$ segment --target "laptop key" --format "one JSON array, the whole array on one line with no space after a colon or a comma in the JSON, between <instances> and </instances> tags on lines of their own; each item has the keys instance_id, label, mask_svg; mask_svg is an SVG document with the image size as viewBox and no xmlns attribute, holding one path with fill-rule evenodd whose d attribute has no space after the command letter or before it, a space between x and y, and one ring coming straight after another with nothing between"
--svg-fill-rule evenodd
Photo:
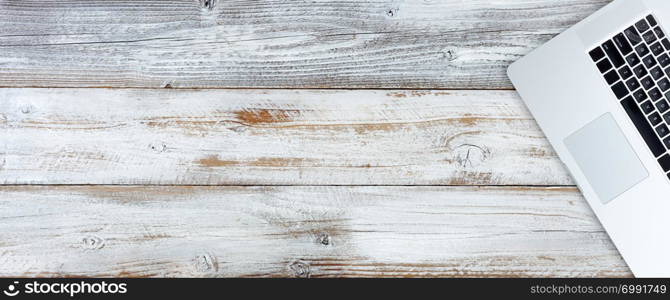
<instances>
[{"instance_id":1,"label":"laptop key","mask_svg":"<svg viewBox=\"0 0 670 300\"><path fill-rule=\"evenodd\" d=\"M623 66L619 71L619 75L625 80L629 78L633 75L632 70L627 66Z\"/></svg>"},{"instance_id":2,"label":"laptop key","mask_svg":"<svg viewBox=\"0 0 670 300\"><path fill-rule=\"evenodd\" d=\"M629 66L633 67L640 63L640 61L639 57L635 54L634 53L626 57L626 60Z\"/></svg>"},{"instance_id":3,"label":"laptop key","mask_svg":"<svg viewBox=\"0 0 670 300\"><path fill-rule=\"evenodd\" d=\"M648 118L650 123L654 126L655 126L659 124L663 121L662 117L657 113L656 112L647 117Z\"/></svg>"},{"instance_id":4,"label":"laptop key","mask_svg":"<svg viewBox=\"0 0 670 300\"><path fill-rule=\"evenodd\" d=\"M659 161L658 162L661 166L664 171L665 172L666 172L670 171L670 155L666 154L657 160Z\"/></svg>"},{"instance_id":5,"label":"laptop key","mask_svg":"<svg viewBox=\"0 0 670 300\"><path fill-rule=\"evenodd\" d=\"M632 47L628 41L627 40L623 33L618 33L613 39L614 42L623 55L627 55L633 51Z\"/></svg>"},{"instance_id":6,"label":"laptop key","mask_svg":"<svg viewBox=\"0 0 670 300\"><path fill-rule=\"evenodd\" d=\"M642 42L642 38L641 37L638 33L636 29L632 26L623 31L626 36L627 36L629 40L634 46L637 45Z\"/></svg>"},{"instance_id":7,"label":"laptop key","mask_svg":"<svg viewBox=\"0 0 670 300\"><path fill-rule=\"evenodd\" d=\"M650 51L648 47L644 44L639 44L635 49L638 55L642 57L646 56Z\"/></svg>"},{"instance_id":8,"label":"laptop key","mask_svg":"<svg viewBox=\"0 0 670 300\"><path fill-rule=\"evenodd\" d=\"M663 117L666 123L670 124L670 113L666 113L668 114L663 115Z\"/></svg>"},{"instance_id":9,"label":"laptop key","mask_svg":"<svg viewBox=\"0 0 670 300\"><path fill-rule=\"evenodd\" d=\"M670 56L669 56L666 54L662 54L662 55L658 57L658 61L661 66L664 67L664 68L669 66L670 64Z\"/></svg>"},{"instance_id":10,"label":"laptop key","mask_svg":"<svg viewBox=\"0 0 670 300\"><path fill-rule=\"evenodd\" d=\"M621 99L628 94L628 91L625 86L623 82L620 81L611 87L612 90L618 99Z\"/></svg>"},{"instance_id":11,"label":"laptop key","mask_svg":"<svg viewBox=\"0 0 670 300\"><path fill-rule=\"evenodd\" d=\"M647 44L650 44L656 41L657 39L657 38L653 31L648 31L642 35L644 40Z\"/></svg>"},{"instance_id":12,"label":"laptop key","mask_svg":"<svg viewBox=\"0 0 670 300\"><path fill-rule=\"evenodd\" d=\"M618 68L624 64L624 59L623 57L616 48L614 44L615 43L610 40L602 44L602 48L610 59L610 60L615 67Z\"/></svg>"},{"instance_id":13,"label":"laptop key","mask_svg":"<svg viewBox=\"0 0 670 300\"><path fill-rule=\"evenodd\" d=\"M648 95L645 93L643 89L639 89L634 92L633 91L633 96L636 100L639 104L640 103L648 99Z\"/></svg>"},{"instance_id":14,"label":"laptop key","mask_svg":"<svg viewBox=\"0 0 670 300\"><path fill-rule=\"evenodd\" d=\"M663 78L664 73L662 69L658 66L654 68L650 71L651 76L655 79L653 80L659 80L662 76Z\"/></svg>"},{"instance_id":15,"label":"laptop key","mask_svg":"<svg viewBox=\"0 0 670 300\"><path fill-rule=\"evenodd\" d=\"M663 124L662 124L657 127L656 126L656 131L658 135L662 138L670 134L670 129L668 129L667 125Z\"/></svg>"},{"instance_id":16,"label":"laptop key","mask_svg":"<svg viewBox=\"0 0 670 300\"><path fill-rule=\"evenodd\" d=\"M633 70L635 74L638 78L642 78L648 74L647 68L646 70L644 67L645 66L640 65L636 67ZM608 64L599 65L601 64L598 65L599 68L606 68ZM605 69L605 71L606 71L610 69ZM611 68L611 63L609 65Z\"/></svg>"},{"instance_id":17,"label":"laptop key","mask_svg":"<svg viewBox=\"0 0 670 300\"><path fill-rule=\"evenodd\" d=\"M611 70L611 71L605 74L604 76L608 84L610 85L618 81L620 78L616 70ZM653 85L653 82L650 77L649 80L650 80L652 85Z\"/></svg>"},{"instance_id":18,"label":"laptop key","mask_svg":"<svg viewBox=\"0 0 670 300\"><path fill-rule=\"evenodd\" d=\"M652 27L657 25L657 23L653 16L652 15L648 15L646 18L646 19L648 22Z\"/></svg>"},{"instance_id":19,"label":"laptop key","mask_svg":"<svg viewBox=\"0 0 670 300\"><path fill-rule=\"evenodd\" d=\"M654 111L654 109L655 109L653 104L651 101L647 101L643 103L640 106L645 114L648 114Z\"/></svg>"},{"instance_id":20,"label":"laptop key","mask_svg":"<svg viewBox=\"0 0 670 300\"><path fill-rule=\"evenodd\" d=\"M654 31L657 37L660 38L664 38L665 36L665 34L660 27L656 27L655 29L654 27Z\"/></svg>"},{"instance_id":21,"label":"laptop key","mask_svg":"<svg viewBox=\"0 0 670 300\"><path fill-rule=\"evenodd\" d=\"M658 64L657 63L656 59L651 55L645 56L642 60L644 64L648 69L653 67Z\"/></svg>"},{"instance_id":22,"label":"laptop key","mask_svg":"<svg viewBox=\"0 0 670 300\"><path fill-rule=\"evenodd\" d=\"M665 49L663 47L661 44L661 42L657 42L650 46L650 48L652 53L656 56L657 56L663 53Z\"/></svg>"},{"instance_id":23,"label":"laptop key","mask_svg":"<svg viewBox=\"0 0 670 300\"><path fill-rule=\"evenodd\" d=\"M670 106L667 101L668 100L662 99L664 100L659 101L656 103L656 107L660 113L664 113L670 110Z\"/></svg>"},{"instance_id":24,"label":"laptop key","mask_svg":"<svg viewBox=\"0 0 670 300\"><path fill-rule=\"evenodd\" d=\"M639 81L635 78L630 78L626 83L626 85L630 91L632 91L637 90L640 86L640 85Z\"/></svg>"},{"instance_id":25,"label":"laptop key","mask_svg":"<svg viewBox=\"0 0 670 300\"><path fill-rule=\"evenodd\" d=\"M670 40L666 39L668 38L663 38L661 42L665 48L666 50L670 51Z\"/></svg>"},{"instance_id":26,"label":"laptop key","mask_svg":"<svg viewBox=\"0 0 670 300\"><path fill-rule=\"evenodd\" d=\"M644 20L641 20L635 24L636 29L641 33L645 32L646 31L650 28L649 24L643 19Z\"/></svg>"},{"instance_id":27,"label":"laptop key","mask_svg":"<svg viewBox=\"0 0 670 300\"><path fill-rule=\"evenodd\" d=\"M663 96L659 89L655 87L656 88L651 89L648 93L648 94L652 100L652 101L656 101L662 97Z\"/></svg>"},{"instance_id":28,"label":"laptop key","mask_svg":"<svg viewBox=\"0 0 670 300\"><path fill-rule=\"evenodd\" d=\"M670 137L668 137L664 139L663 142L666 148L670 149Z\"/></svg>"},{"instance_id":29,"label":"laptop key","mask_svg":"<svg viewBox=\"0 0 670 300\"><path fill-rule=\"evenodd\" d=\"M661 91L665 92L669 90L667 89L670 89L670 81L666 78L664 78L658 82L658 85L661 90Z\"/></svg>"},{"instance_id":30,"label":"laptop key","mask_svg":"<svg viewBox=\"0 0 670 300\"><path fill-rule=\"evenodd\" d=\"M605 55L604 51L599 47L596 48L589 52L589 54L594 62L596 62L603 58Z\"/></svg>"},{"instance_id":31,"label":"laptop key","mask_svg":"<svg viewBox=\"0 0 670 300\"><path fill-rule=\"evenodd\" d=\"M647 76L641 80L642 86L646 89L644 90L652 89L650 88L654 87L654 80L649 76Z\"/></svg>"},{"instance_id":32,"label":"laptop key","mask_svg":"<svg viewBox=\"0 0 670 300\"><path fill-rule=\"evenodd\" d=\"M628 97L621 101L622 106L626 112L640 134L643 138L655 157L657 157L662 154L666 152L666 149L661 141L657 136L654 131L652 126L648 122L646 118L640 109L637 105L632 97Z\"/></svg>"}]
</instances>

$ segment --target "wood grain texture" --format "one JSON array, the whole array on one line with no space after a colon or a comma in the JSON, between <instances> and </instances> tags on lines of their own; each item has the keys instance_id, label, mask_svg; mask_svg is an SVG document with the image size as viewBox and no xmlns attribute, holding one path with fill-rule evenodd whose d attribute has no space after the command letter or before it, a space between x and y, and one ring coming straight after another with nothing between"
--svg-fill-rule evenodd
<instances>
[{"instance_id":1,"label":"wood grain texture","mask_svg":"<svg viewBox=\"0 0 670 300\"><path fill-rule=\"evenodd\" d=\"M195 277L234 276L363 277L518 276L586 276L632 276L576 188L382 187L187 187L99 186L3 186L0 191L0 276L191 276Z\"/></svg>"},{"instance_id":2,"label":"wood grain texture","mask_svg":"<svg viewBox=\"0 0 670 300\"><path fill-rule=\"evenodd\" d=\"M218 87L407 88L501 89L512 87L504 72L508 64L605 5L610 0L476 0L464 1L442 0L409 1L393 0L331 1L256 1L246 0L232 1L164 0L127 1L1 0L0 8L0 87Z\"/></svg>"},{"instance_id":3,"label":"wood grain texture","mask_svg":"<svg viewBox=\"0 0 670 300\"><path fill-rule=\"evenodd\" d=\"M611 0L473 0L251 1L190 0L26 1L0 0L0 88L0 123L0 276L209 277L623 277L632 275L521 102L511 87L504 71L508 64L603 6ZM257 88L299 88L295 91ZM55 89L37 89L25 87L62 87Z\"/></svg>"},{"instance_id":4,"label":"wood grain texture","mask_svg":"<svg viewBox=\"0 0 670 300\"><path fill-rule=\"evenodd\" d=\"M5 149L0 154L0 184L167 184L190 185L479 185L572 185L572 180L514 91L428 91L266 90L74 89L0 89L0 127L5 133L2 140Z\"/></svg>"}]
</instances>

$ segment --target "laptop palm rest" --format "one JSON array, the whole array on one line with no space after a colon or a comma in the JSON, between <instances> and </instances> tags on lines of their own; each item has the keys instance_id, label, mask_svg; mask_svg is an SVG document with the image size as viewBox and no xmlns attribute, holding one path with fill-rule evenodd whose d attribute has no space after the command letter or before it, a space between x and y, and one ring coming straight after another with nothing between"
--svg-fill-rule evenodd
<instances>
[{"instance_id":1,"label":"laptop palm rest","mask_svg":"<svg viewBox=\"0 0 670 300\"><path fill-rule=\"evenodd\" d=\"M591 186L604 205L608 203L648 177L649 173L643 165L610 113L606 113L564 139L564 143Z\"/></svg>"}]
</instances>

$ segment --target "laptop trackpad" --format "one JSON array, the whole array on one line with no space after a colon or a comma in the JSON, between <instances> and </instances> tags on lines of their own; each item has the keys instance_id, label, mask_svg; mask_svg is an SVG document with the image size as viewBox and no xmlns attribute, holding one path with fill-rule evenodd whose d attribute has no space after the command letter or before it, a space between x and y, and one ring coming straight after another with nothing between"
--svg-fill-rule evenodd
<instances>
[{"instance_id":1,"label":"laptop trackpad","mask_svg":"<svg viewBox=\"0 0 670 300\"><path fill-rule=\"evenodd\" d=\"M575 132L564 140L565 145L603 204L606 204L649 176L648 172L639 159L614 119L611 114L607 113Z\"/></svg>"}]
</instances>

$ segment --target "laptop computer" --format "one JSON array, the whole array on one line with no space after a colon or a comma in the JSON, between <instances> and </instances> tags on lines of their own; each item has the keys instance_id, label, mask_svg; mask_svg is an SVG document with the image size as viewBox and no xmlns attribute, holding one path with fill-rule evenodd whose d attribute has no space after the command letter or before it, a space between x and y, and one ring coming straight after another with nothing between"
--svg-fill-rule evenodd
<instances>
[{"instance_id":1,"label":"laptop computer","mask_svg":"<svg viewBox=\"0 0 670 300\"><path fill-rule=\"evenodd\" d=\"M509 77L583 194L635 276L642 277L670 277L670 35L670 0L616 0L597 12L511 65L508 70Z\"/></svg>"}]
</instances>

